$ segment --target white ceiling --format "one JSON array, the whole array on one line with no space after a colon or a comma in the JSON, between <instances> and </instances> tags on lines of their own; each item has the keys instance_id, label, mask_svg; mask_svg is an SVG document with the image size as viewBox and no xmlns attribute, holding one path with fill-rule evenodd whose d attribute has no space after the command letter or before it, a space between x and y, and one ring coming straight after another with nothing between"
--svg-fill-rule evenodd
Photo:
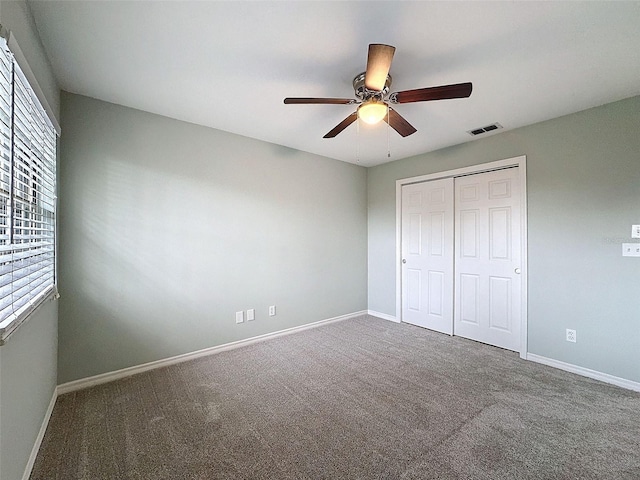
<instances>
[{"instance_id":1,"label":"white ceiling","mask_svg":"<svg viewBox=\"0 0 640 480\"><path fill-rule=\"evenodd\" d=\"M640 2L333 2L95 1L32 1L28 1L60 87L64 90L353 163L370 166L473 140L466 131L498 121L508 130L640 94ZM384 123L374 127L352 125L334 139L321 138L355 109L347 105L283 105L284 96L353 97L352 78L365 69L368 43L386 43L397 47L391 70L394 91L471 81L474 89L470 98L399 105L395 109L419 130L405 139L392 130L389 137L392 158L387 158L387 127Z\"/></svg>"}]
</instances>

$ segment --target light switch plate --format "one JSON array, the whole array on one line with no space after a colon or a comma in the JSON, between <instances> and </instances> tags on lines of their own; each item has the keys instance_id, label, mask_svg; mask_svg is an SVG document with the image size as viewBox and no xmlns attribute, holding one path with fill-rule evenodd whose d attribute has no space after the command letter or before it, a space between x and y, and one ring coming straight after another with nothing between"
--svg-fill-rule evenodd
<instances>
[{"instance_id":1,"label":"light switch plate","mask_svg":"<svg viewBox=\"0 0 640 480\"><path fill-rule=\"evenodd\" d=\"M242 311L238 311L240 312L236 312L236 323L243 323L244 321L244 312Z\"/></svg>"},{"instance_id":2,"label":"light switch plate","mask_svg":"<svg viewBox=\"0 0 640 480\"><path fill-rule=\"evenodd\" d=\"M623 256L632 257L640 257L640 243L623 243L622 246L622 254Z\"/></svg>"},{"instance_id":3,"label":"light switch plate","mask_svg":"<svg viewBox=\"0 0 640 480\"><path fill-rule=\"evenodd\" d=\"M247 321L253 321L255 318L255 309L248 309L246 313Z\"/></svg>"},{"instance_id":4,"label":"light switch plate","mask_svg":"<svg viewBox=\"0 0 640 480\"><path fill-rule=\"evenodd\" d=\"M631 238L640 238L640 225L632 225L632 229Z\"/></svg>"}]
</instances>

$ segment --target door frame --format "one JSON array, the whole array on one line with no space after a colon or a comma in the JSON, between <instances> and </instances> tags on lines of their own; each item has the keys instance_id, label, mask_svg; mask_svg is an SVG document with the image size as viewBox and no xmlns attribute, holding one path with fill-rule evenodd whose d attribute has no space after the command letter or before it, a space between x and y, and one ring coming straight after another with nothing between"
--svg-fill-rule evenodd
<instances>
[{"instance_id":1,"label":"door frame","mask_svg":"<svg viewBox=\"0 0 640 480\"><path fill-rule=\"evenodd\" d=\"M520 358L527 359L527 327L528 323L527 312L528 255L527 240L527 202L526 179L526 155L444 171L396 180L396 319L402 323L402 186L411 184L446 178L453 178L515 167L519 168L521 212L521 224L520 233L522 250L521 283L521 327Z\"/></svg>"}]
</instances>

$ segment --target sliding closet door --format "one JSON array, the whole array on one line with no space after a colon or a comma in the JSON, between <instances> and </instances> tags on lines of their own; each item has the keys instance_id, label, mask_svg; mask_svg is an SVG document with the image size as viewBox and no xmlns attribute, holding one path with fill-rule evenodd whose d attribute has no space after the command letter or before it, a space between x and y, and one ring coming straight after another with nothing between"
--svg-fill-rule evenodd
<instances>
[{"instance_id":1,"label":"sliding closet door","mask_svg":"<svg viewBox=\"0 0 640 480\"><path fill-rule=\"evenodd\" d=\"M520 351L520 313L521 281L519 276L521 265L521 245L520 224L521 218L518 167L455 178L455 284L454 331L457 335L511 350Z\"/></svg>"},{"instance_id":2,"label":"sliding closet door","mask_svg":"<svg viewBox=\"0 0 640 480\"><path fill-rule=\"evenodd\" d=\"M402 231L402 321L449 334L453 332L453 178L443 179L402 186Z\"/></svg>"}]
</instances>

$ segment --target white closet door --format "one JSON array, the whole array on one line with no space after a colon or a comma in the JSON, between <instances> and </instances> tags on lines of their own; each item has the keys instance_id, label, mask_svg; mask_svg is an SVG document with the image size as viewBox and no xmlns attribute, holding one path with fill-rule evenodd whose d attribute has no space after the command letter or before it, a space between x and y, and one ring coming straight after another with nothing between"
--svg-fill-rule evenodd
<instances>
[{"instance_id":1,"label":"white closet door","mask_svg":"<svg viewBox=\"0 0 640 480\"><path fill-rule=\"evenodd\" d=\"M518 167L455 178L455 284L454 331L457 335L511 350L520 351L520 333L521 320L520 313L521 281L519 277L521 265L521 247L520 224L521 218Z\"/></svg>"},{"instance_id":2,"label":"white closet door","mask_svg":"<svg viewBox=\"0 0 640 480\"><path fill-rule=\"evenodd\" d=\"M402 193L402 285L402 321L449 334L453 332L453 179L449 178L402 186Z\"/></svg>"}]
</instances>

